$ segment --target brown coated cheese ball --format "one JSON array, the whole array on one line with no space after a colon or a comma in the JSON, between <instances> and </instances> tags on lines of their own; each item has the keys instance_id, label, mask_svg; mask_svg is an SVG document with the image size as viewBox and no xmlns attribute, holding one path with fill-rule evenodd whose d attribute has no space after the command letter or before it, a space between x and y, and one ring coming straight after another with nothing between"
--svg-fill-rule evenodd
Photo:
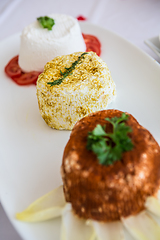
<instances>
[{"instance_id":1,"label":"brown coated cheese ball","mask_svg":"<svg viewBox=\"0 0 160 240\"><path fill-rule=\"evenodd\" d=\"M63 160L61 169L64 187L64 192L66 201L71 203L74 213L80 217L87 219L91 219L108 222L118 220L122 217L126 217L131 215L135 215L144 209L144 204L147 197L156 194L159 186L160 172L160 147L153 137L150 132L140 125L134 117L130 113L126 124L132 128L132 132L128 134L130 137L134 146L132 150L127 152L124 152L121 159L108 166L100 164L95 154L86 149L88 132L93 130L97 124L106 125L106 132L112 132L112 125L104 119L107 117L111 118L116 116L120 118L122 112L118 110L104 110L91 114L77 122L73 129L69 140L64 151Z\"/></svg>"}]
</instances>

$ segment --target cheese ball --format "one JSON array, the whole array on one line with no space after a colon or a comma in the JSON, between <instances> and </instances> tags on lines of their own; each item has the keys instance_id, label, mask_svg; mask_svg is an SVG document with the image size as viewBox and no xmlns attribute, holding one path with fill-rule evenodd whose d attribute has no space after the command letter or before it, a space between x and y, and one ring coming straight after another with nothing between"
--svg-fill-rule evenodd
<instances>
[{"instance_id":1,"label":"cheese ball","mask_svg":"<svg viewBox=\"0 0 160 240\"><path fill-rule=\"evenodd\" d=\"M128 135L131 139L133 144L133 149L122 153L122 158L110 165L101 165L98 160L96 155L91 150L87 150L87 137L89 132L93 131L97 124L106 125L105 132L112 132L112 125L105 118L121 117L122 111L111 109L93 113L77 122L72 131L68 142L64 150L62 166L61 169L66 201L71 203L74 213L80 217L86 219L93 219L99 221L108 222L120 220L122 217L126 217L137 214L145 209L145 202L148 196L154 196L158 192L160 181L160 147L149 131L139 124L135 118L130 113L127 122L126 120L126 125L130 126L132 130Z\"/></svg>"},{"instance_id":2,"label":"cheese ball","mask_svg":"<svg viewBox=\"0 0 160 240\"><path fill-rule=\"evenodd\" d=\"M70 54L79 51L85 51L86 47L81 31L78 20L71 16L60 14L52 14L48 16L54 19L55 23L52 28L52 31L42 27L40 23L37 21L34 22L25 27L21 35L21 39L19 57L19 64L21 68L24 72L37 71L42 72L45 64L50 61L57 56L66 54Z\"/></svg>"},{"instance_id":3,"label":"cheese ball","mask_svg":"<svg viewBox=\"0 0 160 240\"><path fill-rule=\"evenodd\" d=\"M87 115L91 113L102 109L106 109L108 105L114 98L116 94L115 84L112 79L111 74L105 62L93 52L78 52L69 55L65 55L54 58L54 59L46 64L44 68L44 72L39 76L37 83L37 95L40 113L44 120L51 128L71 130L77 121Z\"/></svg>"}]
</instances>

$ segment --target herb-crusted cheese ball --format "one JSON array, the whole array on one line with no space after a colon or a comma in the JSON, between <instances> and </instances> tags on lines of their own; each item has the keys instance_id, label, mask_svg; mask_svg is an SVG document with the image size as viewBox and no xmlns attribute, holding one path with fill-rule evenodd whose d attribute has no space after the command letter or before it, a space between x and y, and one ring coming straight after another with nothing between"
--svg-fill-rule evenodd
<instances>
[{"instance_id":1,"label":"herb-crusted cheese ball","mask_svg":"<svg viewBox=\"0 0 160 240\"><path fill-rule=\"evenodd\" d=\"M93 112L100 110L105 109L110 102L112 101L116 94L115 85L113 81L109 70L105 62L93 52L81 53L83 52L78 52L73 54L60 56L55 58L51 61L46 64L44 68L44 72L39 76L37 83L37 95L40 112L42 116L45 121L51 128L71 130L76 122L85 116Z\"/></svg>"}]
</instances>

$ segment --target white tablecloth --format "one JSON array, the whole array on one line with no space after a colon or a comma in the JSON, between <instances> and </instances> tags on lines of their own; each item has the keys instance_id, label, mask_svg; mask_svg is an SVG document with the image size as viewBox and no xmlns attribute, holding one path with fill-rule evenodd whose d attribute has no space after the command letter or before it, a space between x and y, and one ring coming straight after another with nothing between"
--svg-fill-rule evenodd
<instances>
[{"instance_id":1,"label":"white tablecloth","mask_svg":"<svg viewBox=\"0 0 160 240\"><path fill-rule=\"evenodd\" d=\"M25 26L34 21L37 17L46 15L50 13L61 13L71 15L74 17L81 15L85 16L89 22L99 25L114 32L115 32L128 40L143 50L160 63L160 59L144 44L144 40L159 35L160 31L160 0L0 0L0 41L22 30ZM0 207L0 240L19 240L21 239L15 231L9 222L1 206Z\"/></svg>"}]
</instances>

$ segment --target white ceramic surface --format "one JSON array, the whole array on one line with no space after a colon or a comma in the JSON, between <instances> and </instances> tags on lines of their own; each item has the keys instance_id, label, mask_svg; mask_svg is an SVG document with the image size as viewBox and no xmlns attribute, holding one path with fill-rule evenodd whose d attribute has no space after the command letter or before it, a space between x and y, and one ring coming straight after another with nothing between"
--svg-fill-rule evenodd
<instances>
[{"instance_id":1,"label":"white ceramic surface","mask_svg":"<svg viewBox=\"0 0 160 240\"><path fill-rule=\"evenodd\" d=\"M159 58L160 56L160 37L158 36L151 38L144 41L146 45L152 49L156 54Z\"/></svg>"},{"instance_id":2,"label":"white ceramic surface","mask_svg":"<svg viewBox=\"0 0 160 240\"><path fill-rule=\"evenodd\" d=\"M24 240L59 240L60 224L60 219L39 223L32 224L19 222L15 220L15 213L21 211L36 199L61 184L60 167L64 147L69 137L70 131L60 131L54 130L48 127L40 116L36 96L36 90L35 86L20 87L6 77L3 70L6 63L14 56L18 54L20 41L19 34L15 35L0 43L0 50L1 54L0 63L0 161L0 196L1 202L9 218ZM160 96L160 67L158 63L146 54L122 38L107 30L83 21L81 24L82 32L96 35L102 43L102 59L106 61L117 87L117 96L115 100L109 107L129 112L134 115L143 126L149 129L160 144L160 112L159 108Z\"/></svg>"}]
</instances>

